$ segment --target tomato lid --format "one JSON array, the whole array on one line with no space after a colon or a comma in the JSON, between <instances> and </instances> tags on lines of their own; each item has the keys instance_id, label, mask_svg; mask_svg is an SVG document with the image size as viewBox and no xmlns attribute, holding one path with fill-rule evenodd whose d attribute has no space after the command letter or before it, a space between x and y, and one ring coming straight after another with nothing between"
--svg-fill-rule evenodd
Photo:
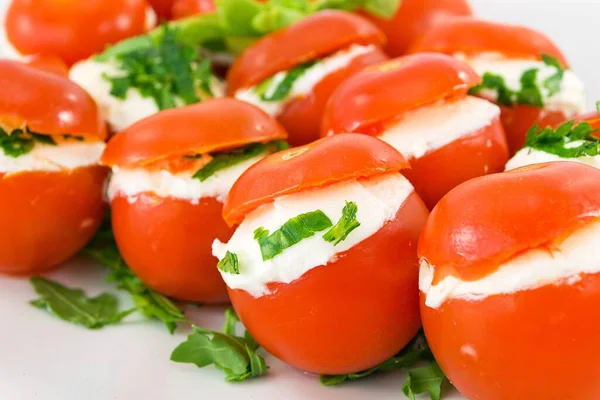
<instances>
[{"instance_id":1,"label":"tomato lid","mask_svg":"<svg viewBox=\"0 0 600 400\"><path fill-rule=\"evenodd\" d=\"M67 64L60 58L56 56L46 55L33 55L26 58L25 63L30 66L43 71L53 73L60 76L68 78L69 72L69 68Z\"/></svg>"},{"instance_id":2,"label":"tomato lid","mask_svg":"<svg viewBox=\"0 0 600 400\"><path fill-rule=\"evenodd\" d=\"M368 67L340 85L329 100L322 124L322 134L327 135L348 132L359 132L366 133L373 125L393 119L405 112L443 99L466 96L469 89L480 83L481 79L469 65L446 55L430 53L422 53L391 60Z\"/></svg>"},{"instance_id":3,"label":"tomato lid","mask_svg":"<svg viewBox=\"0 0 600 400\"><path fill-rule=\"evenodd\" d=\"M0 125L10 130L26 126L36 133L48 135L70 135L103 140L107 137L105 124L94 101L85 91L65 77L38 69L16 61L0 60L0 86L4 94L0 99Z\"/></svg>"},{"instance_id":4,"label":"tomato lid","mask_svg":"<svg viewBox=\"0 0 600 400\"><path fill-rule=\"evenodd\" d=\"M468 18L457 18L432 27L421 39L416 41L410 48L409 53L428 52L438 52L452 55L456 53L463 53L467 55L471 55L488 52L496 52L501 53L508 57L514 57L541 60L541 54L546 54L557 58L564 67L568 65L564 55L546 35L525 27L498 23Z\"/></svg>"},{"instance_id":5,"label":"tomato lid","mask_svg":"<svg viewBox=\"0 0 600 400\"><path fill-rule=\"evenodd\" d=\"M109 141L102 158L103 165L125 167L140 166L173 157L196 154L202 154L235 148L251 143L268 142L274 140L287 138L287 134L278 123L257 107L244 102L229 98L209 100L193 105L162 111L138 122L118 133Z\"/></svg>"},{"instance_id":6,"label":"tomato lid","mask_svg":"<svg viewBox=\"0 0 600 400\"><path fill-rule=\"evenodd\" d=\"M235 62L229 72L228 77L229 94L232 94L241 89L253 86L281 71L287 70L299 64L317 59L323 56L348 47L353 44L360 44L365 45L374 44L380 46L385 45L385 36L375 25L363 17L345 11L322 11L303 19L288 27L273 33L261 39L245 50Z\"/></svg>"},{"instance_id":7,"label":"tomato lid","mask_svg":"<svg viewBox=\"0 0 600 400\"><path fill-rule=\"evenodd\" d=\"M357 134L348 134L321 139L304 146L290 149L273 154L260 161L251 167L239 178L230 191L223 210L223 218L231 226L241 223L247 214L261 205L268 203L277 197L350 179L368 177L383 173L409 168L409 163L398 151L388 144L373 137Z\"/></svg>"},{"instance_id":8,"label":"tomato lid","mask_svg":"<svg viewBox=\"0 0 600 400\"><path fill-rule=\"evenodd\" d=\"M583 164L570 162L554 162L527 166L507 172L477 178L460 185L448 193L432 211L419 240L418 256L424 258L435 268L434 283L448 275L452 275L464 280L476 280L497 270L501 264L523 251L560 242L575 230L600 216L600 170Z\"/></svg>"},{"instance_id":9,"label":"tomato lid","mask_svg":"<svg viewBox=\"0 0 600 400\"><path fill-rule=\"evenodd\" d=\"M34 0L11 0L5 19L6 35L11 44L22 54L55 54L70 64L103 50L109 44L115 43L126 38L144 33L149 29L148 18L149 5L146 0Z\"/></svg>"}]
</instances>

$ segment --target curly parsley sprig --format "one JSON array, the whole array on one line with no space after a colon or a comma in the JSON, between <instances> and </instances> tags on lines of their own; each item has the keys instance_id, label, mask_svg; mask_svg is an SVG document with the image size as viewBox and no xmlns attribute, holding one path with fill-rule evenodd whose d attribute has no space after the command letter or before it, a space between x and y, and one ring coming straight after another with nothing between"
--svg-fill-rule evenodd
<instances>
[{"instance_id":1,"label":"curly parsley sprig","mask_svg":"<svg viewBox=\"0 0 600 400\"><path fill-rule=\"evenodd\" d=\"M577 124L573 121L568 121L555 129L548 127L540 130L537 124L532 127L527 133L525 147L556 155L563 158L576 158L584 156L597 156L600 152L600 139L592 135L598 131L593 129L588 122L581 122Z\"/></svg>"}]
</instances>

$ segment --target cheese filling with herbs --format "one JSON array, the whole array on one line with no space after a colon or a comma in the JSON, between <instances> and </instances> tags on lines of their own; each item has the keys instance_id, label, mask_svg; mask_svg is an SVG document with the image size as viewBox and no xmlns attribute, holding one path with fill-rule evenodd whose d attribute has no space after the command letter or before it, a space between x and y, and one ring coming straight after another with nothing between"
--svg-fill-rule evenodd
<instances>
[{"instance_id":1,"label":"cheese filling with herbs","mask_svg":"<svg viewBox=\"0 0 600 400\"><path fill-rule=\"evenodd\" d=\"M542 54L543 61L507 58L499 53L484 53L477 56L469 57L457 52L454 56L468 63L479 74L483 77L483 84L472 89L471 94L476 94L480 96L506 106L522 105L529 105L547 109L547 110L563 112L569 118L585 111L587 103L587 96L584 84L572 71L563 68L557 59Z\"/></svg>"},{"instance_id":2,"label":"cheese filling with herbs","mask_svg":"<svg viewBox=\"0 0 600 400\"><path fill-rule=\"evenodd\" d=\"M227 244L216 240L213 245L213 253L220 261L218 267L228 287L244 290L256 297L268 294L267 284L274 282L289 283L299 278L309 270L335 261L337 255L350 249L377 232L388 222L394 219L398 211L413 190L411 184L400 173L390 173L368 179L347 181L276 198L273 202L262 206L248 214Z\"/></svg>"},{"instance_id":3,"label":"cheese filling with herbs","mask_svg":"<svg viewBox=\"0 0 600 400\"><path fill-rule=\"evenodd\" d=\"M522 166L546 162L563 161L577 162L600 168L600 139L593 135L598 132L593 130L587 122L576 123L569 121L554 129L548 127L540 130L537 126L532 127L527 134L525 147L517 152L507 163L506 170L511 170Z\"/></svg>"},{"instance_id":4,"label":"cheese filling with herbs","mask_svg":"<svg viewBox=\"0 0 600 400\"><path fill-rule=\"evenodd\" d=\"M0 127L0 173L14 173L28 171L41 171L56 172L97 165L105 148L105 143L101 141L90 142L77 137L63 136L50 136L38 134L27 130L16 129L8 133Z\"/></svg>"},{"instance_id":5,"label":"cheese filling with herbs","mask_svg":"<svg viewBox=\"0 0 600 400\"><path fill-rule=\"evenodd\" d=\"M325 77L348 66L355 58L371 52L377 48L373 45L353 45L348 48L337 52L320 60L300 64L290 70L280 72L253 87L238 91L234 96L238 99L250 103L260 108L268 114L275 117L281 113L287 102L292 99L304 96L311 92L316 85Z\"/></svg>"},{"instance_id":6,"label":"cheese filling with herbs","mask_svg":"<svg viewBox=\"0 0 600 400\"><path fill-rule=\"evenodd\" d=\"M433 286L434 266L430 265L426 259L421 259L419 285L420 289L426 296L425 304L431 308L438 308L445 302L451 299L459 299L471 301L479 301L489 296L514 293L520 291L531 290L549 285L571 285L580 281L583 274L595 274L600 272L600 259L597 255L597 250L600 239L600 221L595 221L574 232L556 247L531 249L505 262L494 272L480 279L472 281L465 281L453 276L447 276Z\"/></svg>"},{"instance_id":7,"label":"cheese filling with herbs","mask_svg":"<svg viewBox=\"0 0 600 400\"><path fill-rule=\"evenodd\" d=\"M460 138L474 134L480 130L491 125L500 115L500 108L486 100L470 96L463 99L449 102L443 101L414 110L406 113L397 121L390 123L378 137L395 148L407 158L419 158Z\"/></svg>"},{"instance_id":8,"label":"cheese filling with herbs","mask_svg":"<svg viewBox=\"0 0 600 400\"><path fill-rule=\"evenodd\" d=\"M163 34L159 40L152 40L149 36L143 46L107 59L101 56L82 61L73 66L69 75L70 79L86 90L98 105L103 115L114 131L120 131L138 121L163 110L197 103L210 98L224 96L224 84L212 74L210 60L202 55L196 48L186 46L177 42L175 30L165 26Z\"/></svg>"}]
</instances>

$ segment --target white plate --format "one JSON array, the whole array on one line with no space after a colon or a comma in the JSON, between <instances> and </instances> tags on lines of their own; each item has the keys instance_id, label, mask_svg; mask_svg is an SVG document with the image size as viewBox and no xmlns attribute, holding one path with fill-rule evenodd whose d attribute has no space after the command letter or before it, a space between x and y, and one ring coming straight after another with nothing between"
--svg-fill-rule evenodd
<instances>
[{"instance_id":1,"label":"white plate","mask_svg":"<svg viewBox=\"0 0 600 400\"><path fill-rule=\"evenodd\" d=\"M27 302L35 297L27 280L0 277L0 322L0 400L145 400L233 398L266 400L271 399L302 400L307 399L348 400L372 398L383 399L402 399L401 387L405 376L399 372L375 375L369 379L332 388L323 388L316 377L299 372L267 356L267 362L271 367L267 377L239 384L226 384L222 372L210 367L199 369L191 365L174 364L168 360L172 349L185 338L185 331L170 336L161 324L134 318L125 324L96 331L90 331L67 324L29 306ZM600 12L600 3L596 0L571 1L523 0L516 1L481 0L472 2L479 16L500 21L526 24L550 34L567 54L575 70L588 85L591 100L600 99L600 74L596 71L600 61L600 53L591 51L596 34L595 21ZM48 276L70 286L83 288L92 295L112 288L104 282L105 270L82 260L76 260ZM224 308L189 308L188 315L202 326L219 330ZM448 400L456 400L462 397L453 392L443 397ZM0 0L0 10L8 1Z\"/></svg>"}]
</instances>

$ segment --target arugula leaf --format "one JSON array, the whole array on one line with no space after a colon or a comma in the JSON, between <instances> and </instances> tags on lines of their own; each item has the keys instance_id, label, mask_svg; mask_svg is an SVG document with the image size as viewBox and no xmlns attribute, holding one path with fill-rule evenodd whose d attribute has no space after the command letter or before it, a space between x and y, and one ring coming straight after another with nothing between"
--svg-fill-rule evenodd
<instances>
[{"instance_id":1,"label":"arugula leaf","mask_svg":"<svg viewBox=\"0 0 600 400\"><path fill-rule=\"evenodd\" d=\"M403 385L402 390L405 395L411 400L415 400L415 394L425 393L425 392L429 393L431 400L440 400L441 396L441 390L442 384L446 378L445 375L436 362L433 362L427 366L408 370L408 375Z\"/></svg>"},{"instance_id":2,"label":"arugula leaf","mask_svg":"<svg viewBox=\"0 0 600 400\"><path fill-rule=\"evenodd\" d=\"M177 28L173 28L164 23L160 28L160 33L154 39L150 36L142 36L136 40L138 47L129 48L127 52L115 54L113 58L121 72L114 77L106 74L102 77L111 84L111 95L121 99L125 99L130 88L137 89L143 97L152 98L157 106L161 110L177 107L181 103L187 105L202 101L198 92L203 92L207 95L212 95L210 84L212 77L210 60L203 58L195 46L185 45L178 40Z\"/></svg>"},{"instance_id":3,"label":"arugula leaf","mask_svg":"<svg viewBox=\"0 0 600 400\"><path fill-rule=\"evenodd\" d=\"M543 98L540 90L537 84L538 69L531 69L524 72L521 77L521 90L516 93L517 98L516 103L520 105L530 105L538 107L543 107L544 105Z\"/></svg>"},{"instance_id":4,"label":"arugula leaf","mask_svg":"<svg viewBox=\"0 0 600 400\"><path fill-rule=\"evenodd\" d=\"M73 324L81 326L89 329L100 329L107 325L118 323L125 317L136 310L134 309L118 312L118 299L111 294L103 293L96 297L90 298L80 289L72 289L55 282L39 277L34 277L29 280L40 298L29 303L37 308L45 310L57 317Z\"/></svg>"},{"instance_id":5,"label":"arugula leaf","mask_svg":"<svg viewBox=\"0 0 600 400\"><path fill-rule=\"evenodd\" d=\"M485 89L496 91L497 95L497 102L502 105L513 106L514 104L513 98L514 92L508 88L503 77L489 72L485 72L482 77L482 83L470 89L469 94L474 95L478 94Z\"/></svg>"},{"instance_id":6,"label":"arugula leaf","mask_svg":"<svg viewBox=\"0 0 600 400\"><path fill-rule=\"evenodd\" d=\"M236 274L236 275L240 274L238 258L236 254L227 251L225 257L217 263L217 268L222 271L231 274Z\"/></svg>"},{"instance_id":7,"label":"arugula leaf","mask_svg":"<svg viewBox=\"0 0 600 400\"><path fill-rule=\"evenodd\" d=\"M175 331L178 322L188 322L183 312L175 303L165 296L150 289L129 269L118 251L112 232L109 213L102 224L102 226L89 244L82 250L82 254L100 263L110 270L106 281L116 283L118 289L128 291L137 309L148 318L162 321L171 334Z\"/></svg>"},{"instance_id":8,"label":"arugula leaf","mask_svg":"<svg viewBox=\"0 0 600 400\"><path fill-rule=\"evenodd\" d=\"M213 364L217 368L225 372L227 381L231 382L242 381L250 378L262 376L267 373L268 368L263 358L256 353L258 347L253 339L248 341L246 334L244 337L236 336L235 329L239 319L233 310L229 308L226 312L226 319L223 332L217 332L195 326L193 326L193 333L188 336L186 341L182 343L174 349L171 355L171 360L175 362L194 364L201 368Z\"/></svg>"},{"instance_id":9,"label":"arugula leaf","mask_svg":"<svg viewBox=\"0 0 600 400\"><path fill-rule=\"evenodd\" d=\"M56 145L56 143L51 136L39 134L32 131L27 128L25 132L21 129L15 129L9 133L0 127L0 147L6 156L16 158L32 151L35 146L36 142L49 145Z\"/></svg>"},{"instance_id":10,"label":"arugula leaf","mask_svg":"<svg viewBox=\"0 0 600 400\"><path fill-rule=\"evenodd\" d=\"M254 238L259 244L263 261L270 260L288 248L298 243L304 239L311 237L316 233L325 230L333 225L330 219L320 210L304 213L292 218L283 224L281 228L270 234L269 231L262 227L257 228L254 232Z\"/></svg>"},{"instance_id":11,"label":"arugula leaf","mask_svg":"<svg viewBox=\"0 0 600 400\"><path fill-rule=\"evenodd\" d=\"M548 153L557 155L563 158L576 158L584 156L596 156L600 154L600 139L592 135L598 131L593 129L588 122L581 122L577 124L572 121L568 121L555 129L548 127L540 130L537 124L532 127L527 133L525 147L542 151Z\"/></svg>"},{"instance_id":12,"label":"arugula leaf","mask_svg":"<svg viewBox=\"0 0 600 400\"><path fill-rule=\"evenodd\" d=\"M269 102L279 101L285 99L290 93L293 87L294 83L312 67L317 63L312 61L310 61L299 65L284 73L284 77L273 90L269 90L272 82L272 78L267 79L269 89L265 89L265 85L261 84L257 86L258 93L261 99L261 100Z\"/></svg>"},{"instance_id":13,"label":"arugula leaf","mask_svg":"<svg viewBox=\"0 0 600 400\"><path fill-rule=\"evenodd\" d=\"M543 83L544 87L548 90L548 96L550 97L556 94L560 91L562 82L564 75L565 70L560 63L556 58L546 54L541 55L543 61L545 65L556 68L557 72L545 79Z\"/></svg>"},{"instance_id":14,"label":"arugula leaf","mask_svg":"<svg viewBox=\"0 0 600 400\"><path fill-rule=\"evenodd\" d=\"M346 204L342 211L342 216L338 222L323 236L323 239L328 242L333 242L335 246L346 239L352 231L360 226L360 223L356 220L356 215L358 208L356 203L346 201Z\"/></svg>"},{"instance_id":15,"label":"arugula leaf","mask_svg":"<svg viewBox=\"0 0 600 400\"><path fill-rule=\"evenodd\" d=\"M199 179L202 183L219 171L232 167L268 151L272 147L273 147L271 143L264 144L260 143L253 143L242 147L224 152L215 153L209 154L212 156L212 160L194 174L192 178Z\"/></svg>"},{"instance_id":16,"label":"arugula leaf","mask_svg":"<svg viewBox=\"0 0 600 400\"><path fill-rule=\"evenodd\" d=\"M368 377L374 373L391 371L410 367L423 360L432 361L433 357L423 333L421 330L412 341L396 355L380 364L367 370L355 373L340 375L321 375L320 380L324 386L333 386L338 385L346 381L350 381L362 379Z\"/></svg>"}]
</instances>

